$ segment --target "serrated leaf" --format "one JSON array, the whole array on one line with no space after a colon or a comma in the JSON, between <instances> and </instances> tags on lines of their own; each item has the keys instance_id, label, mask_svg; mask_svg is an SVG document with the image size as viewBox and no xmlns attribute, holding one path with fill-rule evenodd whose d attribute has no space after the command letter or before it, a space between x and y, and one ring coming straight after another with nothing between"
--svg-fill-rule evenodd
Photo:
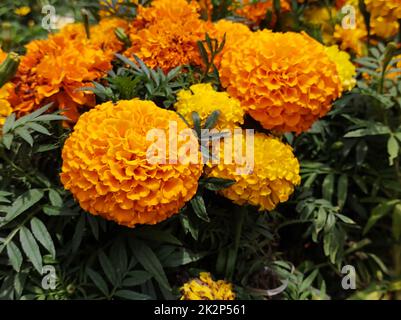
<instances>
[{"instance_id":1,"label":"serrated leaf","mask_svg":"<svg viewBox=\"0 0 401 320\"><path fill-rule=\"evenodd\" d=\"M337 195L338 205L340 209L344 206L345 203L347 198L348 188L348 177L346 174L342 174L339 178L337 188Z\"/></svg>"},{"instance_id":2,"label":"serrated leaf","mask_svg":"<svg viewBox=\"0 0 401 320\"><path fill-rule=\"evenodd\" d=\"M37 123L33 122L30 122L26 124L26 128L27 127L35 131L45 135L51 135L51 133L43 126Z\"/></svg>"},{"instance_id":3,"label":"serrated leaf","mask_svg":"<svg viewBox=\"0 0 401 320\"><path fill-rule=\"evenodd\" d=\"M334 182L335 178L334 174L331 174L331 173L327 175L323 181L322 188L322 190L323 198L330 202L331 202L333 193L334 191Z\"/></svg>"},{"instance_id":4,"label":"serrated leaf","mask_svg":"<svg viewBox=\"0 0 401 320\"><path fill-rule=\"evenodd\" d=\"M157 282L167 290L171 290L171 288L161 264L158 258L150 247L147 246L145 242L134 240L130 242L132 250L135 257L142 266L147 271L155 278Z\"/></svg>"},{"instance_id":5,"label":"serrated leaf","mask_svg":"<svg viewBox=\"0 0 401 320\"><path fill-rule=\"evenodd\" d=\"M31 146L33 146L33 139L31 135L25 127L20 127L15 130L15 134L19 136L26 142Z\"/></svg>"},{"instance_id":6,"label":"serrated leaf","mask_svg":"<svg viewBox=\"0 0 401 320\"><path fill-rule=\"evenodd\" d=\"M50 189L49 192L49 199L52 206L57 207L62 207L63 205L63 201L60 195L56 190L52 189Z\"/></svg>"},{"instance_id":7,"label":"serrated leaf","mask_svg":"<svg viewBox=\"0 0 401 320\"><path fill-rule=\"evenodd\" d=\"M193 209L196 215L201 219L209 223L210 219L208 216L204 200L202 196L200 195L195 195L195 196L190 202Z\"/></svg>"},{"instance_id":8,"label":"serrated leaf","mask_svg":"<svg viewBox=\"0 0 401 320\"><path fill-rule=\"evenodd\" d=\"M87 273L89 277L98 289L107 297L109 294L109 290L107 284L99 274L95 271L89 268L87 268Z\"/></svg>"},{"instance_id":9,"label":"serrated leaf","mask_svg":"<svg viewBox=\"0 0 401 320\"><path fill-rule=\"evenodd\" d=\"M3 143L7 150L8 148L8 151L11 147L14 137L14 135L9 133L6 134L1 137L1 139Z\"/></svg>"},{"instance_id":10,"label":"serrated leaf","mask_svg":"<svg viewBox=\"0 0 401 320\"><path fill-rule=\"evenodd\" d=\"M17 246L11 241L7 244L7 253L11 263L15 271L19 272L22 264L22 256L21 252Z\"/></svg>"},{"instance_id":11,"label":"serrated leaf","mask_svg":"<svg viewBox=\"0 0 401 320\"><path fill-rule=\"evenodd\" d=\"M34 217L35 218L32 218L30 223L32 232L35 237L49 252L52 256L54 258L56 257L56 253L53 241L45 225L38 218Z\"/></svg>"},{"instance_id":12,"label":"serrated leaf","mask_svg":"<svg viewBox=\"0 0 401 320\"><path fill-rule=\"evenodd\" d=\"M152 276L149 272L145 271L132 271L128 273L128 277L127 278L123 280L123 286L128 287L130 287L140 285L144 283L152 278Z\"/></svg>"},{"instance_id":13,"label":"serrated leaf","mask_svg":"<svg viewBox=\"0 0 401 320\"><path fill-rule=\"evenodd\" d=\"M37 243L30 230L26 227L22 226L19 232L21 245L23 250L37 271L41 274L42 272L42 257Z\"/></svg>"},{"instance_id":14,"label":"serrated leaf","mask_svg":"<svg viewBox=\"0 0 401 320\"><path fill-rule=\"evenodd\" d=\"M390 137L387 144L387 149L389 157L389 162L390 166L393 166L394 162L394 161L398 156L400 149L400 148L399 144L397 140L394 136L390 136Z\"/></svg>"},{"instance_id":15,"label":"serrated leaf","mask_svg":"<svg viewBox=\"0 0 401 320\"><path fill-rule=\"evenodd\" d=\"M13 203L12 206L7 209L7 214L3 222L0 223L0 227L8 223L30 208L34 205L41 200L44 194L42 190L38 189L31 189L17 198Z\"/></svg>"},{"instance_id":16,"label":"serrated leaf","mask_svg":"<svg viewBox=\"0 0 401 320\"><path fill-rule=\"evenodd\" d=\"M151 299L151 297L147 295L140 293L128 290L118 290L115 294L115 296L129 300L147 300Z\"/></svg>"},{"instance_id":17,"label":"serrated leaf","mask_svg":"<svg viewBox=\"0 0 401 320\"><path fill-rule=\"evenodd\" d=\"M100 251L99 252L98 257L103 270L106 276L113 285L116 286L117 284L117 277L115 273L115 270L112 265L110 260L105 254L102 250Z\"/></svg>"}]
</instances>

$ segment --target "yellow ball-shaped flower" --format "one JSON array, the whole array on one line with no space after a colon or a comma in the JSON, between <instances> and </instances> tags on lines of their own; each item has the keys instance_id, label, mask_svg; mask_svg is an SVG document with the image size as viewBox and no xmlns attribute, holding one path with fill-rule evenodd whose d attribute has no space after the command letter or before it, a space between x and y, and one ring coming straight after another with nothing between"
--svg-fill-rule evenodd
<instances>
[{"instance_id":1,"label":"yellow ball-shaped flower","mask_svg":"<svg viewBox=\"0 0 401 320\"><path fill-rule=\"evenodd\" d=\"M176 110L185 118L187 122L191 124L193 123L192 112L197 112L200 116L202 127L206 120L214 111L219 110L220 114L215 127L221 129L231 128L243 123L244 110L242 108L238 100L229 96L226 92L218 92L214 90L211 84L197 84L191 86L189 90L181 90L177 95L177 102L175 105Z\"/></svg>"},{"instance_id":2,"label":"yellow ball-shaped flower","mask_svg":"<svg viewBox=\"0 0 401 320\"><path fill-rule=\"evenodd\" d=\"M1 131L2 127L5 122L6 118L13 112L12 108L8 100L7 100L10 94L10 90L12 90L13 86L11 83L8 83L0 87L0 135L2 134Z\"/></svg>"},{"instance_id":3,"label":"yellow ball-shaped flower","mask_svg":"<svg viewBox=\"0 0 401 320\"><path fill-rule=\"evenodd\" d=\"M344 91L350 91L355 87L356 83L356 68L350 59L351 59L350 55L347 52L339 50L338 46L334 45L335 46L326 47L326 52L331 60L336 64L337 69L342 85Z\"/></svg>"},{"instance_id":4,"label":"yellow ball-shaped flower","mask_svg":"<svg viewBox=\"0 0 401 320\"><path fill-rule=\"evenodd\" d=\"M234 180L235 184L218 192L238 205L244 205L249 204L257 207L261 210L272 210L276 207L278 203L287 201L289 197L294 191L294 187L300 183L300 168L298 160L294 155L290 146L283 143L279 140L261 133L254 133L253 152L249 153L253 157L253 161L247 160L240 164L235 161L231 162L224 158L224 147L220 146L220 159L220 163L215 165L211 162L208 163L209 170L207 176L212 177ZM233 145L232 149L234 154L233 158L234 160L237 153L237 160L245 156L245 148L251 148L249 139L247 143L244 133L239 139L242 139L242 145L236 142L235 132L231 137L226 138L228 142L224 142L224 144Z\"/></svg>"},{"instance_id":5,"label":"yellow ball-shaped flower","mask_svg":"<svg viewBox=\"0 0 401 320\"><path fill-rule=\"evenodd\" d=\"M146 138L151 129L159 129L165 132L167 144L172 144L175 138L169 130L171 124L175 124L177 133L189 130L182 119L174 112L159 108L152 101L131 100L129 101L120 101L116 104L109 102L102 104L82 115L74 128L74 131L66 141L62 153L63 162L61 180L65 188L71 191L83 209L91 213L130 227L140 224L155 224L177 213L196 192L199 178L202 171L199 152L187 154L181 152L182 146L189 141L177 139L177 153L167 151L164 163L160 161L149 161L149 149L157 140ZM195 137L195 151L200 148Z\"/></svg>"},{"instance_id":6,"label":"yellow ball-shaped flower","mask_svg":"<svg viewBox=\"0 0 401 320\"><path fill-rule=\"evenodd\" d=\"M209 272L201 272L198 278L193 279L182 286L181 291L182 296L180 300L235 300L235 293L233 292L232 285L223 280L214 281L211 276Z\"/></svg>"},{"instance_id":7,"label":"yellow ball-shaped flower","mask_svg":"<svg viewBox=\"0 0 401 320\"><path fill-rule=\"evenodd\" d=\"M394 20L401 19L401 0L365 0L365 3L369 12L370 12L373 17L381 17L388 18L392 20Z\"/></svg>"},{"instance_id":8,"label":"yellow ball-shaped flower","mask_svg":"<svg viewBox=\"0 0 401 320\"><path fill-rule=\"evenodd\" d=\"M291 33L275 33L265 30L254 33L245 41L238 45L237 49L226 52L223 57L220 68L221 83L230 95L239 99L242 105L250 115L261 123L264 128L281 132L292 131L299 133L305 131L310 128L314 121L323 116L331 109L331 103L341 94L341 83L334 63L328 57L323 46L305 34Z\"/></svg>"}]
</instances>

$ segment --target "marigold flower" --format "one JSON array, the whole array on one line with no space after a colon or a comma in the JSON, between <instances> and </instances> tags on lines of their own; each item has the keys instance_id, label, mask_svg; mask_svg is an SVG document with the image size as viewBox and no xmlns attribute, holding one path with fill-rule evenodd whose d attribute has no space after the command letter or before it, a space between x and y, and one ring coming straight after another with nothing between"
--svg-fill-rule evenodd
<instances>
[{"instance_id":1,"label":"marigold flower","mask_svg":"<svg viewBox=\"0 0 401 320\"><path fill-rule=\"evenodd\" d=\"M355 87L356 83L356 70L355 66L351 61L351 57L347 52L339 50L338 46L335 45L330 47L326 47L326 52L331 60L336 64L337 69L342 85L344 91L350 91Z\"/></svg>"},{"instance_id":2,"label":"marigold flower","mask_svg":"<svg viewBox=\"0 0 401 320\"><path fill-rule=\"evenodd\" d=\"M261 210L272 210L281 202L285 202L294 191L294 187L300 183L300 177L299 172L300 168L298 160L294 155L290 146L283 143L279 140L261 133L255 133L254 137L253 154L253 169L250 174L241 174L237 171L250 163L238 164L224 159L224 149L222 144L220 151L220 159L220 163L215 165L211 161L207 164L210 169L207 173L209 177L214 177L233 180L237 182L229 187L218 192L238 205L250 204L257 207ZM244 147L249 148L250 146L246 144L246 138L242 133L242 144L235 142L235 133L234 136L225 138L224 144L231 145L234 141L233 154L239 159L244 156Z\"/></svg>"},{"instance_id":3,"label":"marigold flower","mask_svg":"<svg viewBox=\"0 0 401 320\"><path fill-rule=\"evenodd\" d=\"M186 202L190 200L197 191L198 180L202 172L201 156L196 138L195 137L197 156L180 152L185 142L178 140L177 145L178 153L167 153L165 164L148 160L148 150L154 142L147 139L148 131L154 129L164 129L168 142L172 143L173 136L168 131L171 120L177 124L177 133L187 128L183 120L174 112L159 108L151 101L136 100L120 101L116 104L109 102L100 105L82 115L75 126L73 132L66 141L62 153L63 162L61 180L65 188L71 191L83 209L91 213L130 227L140 224L155 224L179 212ZM174 164L169 164L176 154L182 159Z\"/></svg>"},{"instance_id":4,"label":"marigold flower","mask_svg":"<svg viewBox=\"0 0 401 320\"><path fill-rule=\"evenodd\" d=\"M323 116L331 109L331 103L341 94L341 85L335 65L329 58L325 52L324 46L303 33L275 33L265 30L254 33L245 41L238 45L237 50L227 51L223 56L220 68L220 75L222 84L230 95L239 99L246 111L266 128L281 132L292 131L299 133L305 131L310 128L314 121Z\"/></svg>"},{"instance_id":5,"label":"marigold flower","mask_svg":"<svg viewBox=\"0 0 401 320\"><path fill-rule=\"evenodd\" d=\"M210 273L206 272L201 272L198 278L193 279L186 283L181 287L181 293L182 295L181 300L235 300L235 294L232 288L232 284L229 283L223 280L214 281L212 278Z\"/></svg>"},{"instance_id":6,"label":"marigold flower","mask_svg":"<svg viewBox=\"0 0 401 320\"><path fill-rule=\"evenodd\" d=\"M321 6L312 5L312 6L306 8L304 12L304 16L305 20L309 23L320 27L322 34L323 42L327 45L333 43L333 22L336 18L337 12L335 8L329 8L325 6L321 7Z\"/></svg>"},{"instance_id":7,"label":"marigold flower","mask_svg":"<svg viewBox=\"0 0 401 320\"><path fill-rule=\"evenodd\" d=\"M13 87L11 83L8 83L0 87L0 136L1 134L1 129L6 119L12 112L13 111L10 104L7 100ZM0 64L1 62L1 56L0 58Z\"/></svg>"},{"instance_id":8,"label":"marigold flower","mask_svg":"<svg viewBox=\"0 0 401 320\"><path fill-rule=\"evenodd\" d=\"M139 6L137 19L133 23L129 33L132 46L124 54L130 59L134 54L143 60L149 67L153 68L160 67L163 71L168 71L175 67L186 64L201 65L202 62L197 45L197 41L204 39L207 31L212 24L204 21L199 18L200 6L195 2L188 3L186 0L157 0L152 2L150 7L146 7Z\"/></svg>"},{"instance_id":9,"label":"marigold flower","mask_svg":"<svg viewBox=\"0 0 401 320\"><path fill-rule=\"evenodd\" d=\"M72 121L76 121L79 115L78 106L92 107L95 103L95 98L93 94L80 91L81 87L90 86L92 81L102 78L111 67L110 59L101 49L87 41L67 36L64 32L49 37L49 39L33 41L27 45L27 53L22 59L17 73L12 81L15 86L15 93L9 99L18 116L28 113L42 106L52 100Z\"/></svg>"},{"instance_id":10,"label":"marigold flower","mask_svg":"<svg viewBox=\"0 0 401 320\"><path fill-rule=\"evenodd\" d=\"M401 0L365 0L366 7L373 17L381 17L386 18L390 20L396 20L401 19Z\"/></svg>"},{"instance_id":11,"label":"marigold flower","mask_svg":"<svg viewBox=\"0 0 401 320\"><path fill-rule=\"evenodd\" d=\"M237 9L235 11L237 15L244 17L258 26L262 21L262 20L266 19L269 12L272 14L272 24L274 25L276 18L274 14L273 0L268 0L257 2L250 0L244 0L240 1L234 1L239 4ZM291 8L289 0L282 0L280 4L281 6L281 11L285 12L286 11L290 11Z\"/></svg>"},{"instance_id":12,"label":"marigold flower","mask_svg":"<svg viewBox=\"0 0 401 320\"><path fill-rule=\"evenodd\" d=\"M192 123L192 112L197 112L200 116L202 127L209 115L211 115L213 111L219 110L221 112L215 127L219 129L231 128L239 125L243 123L244 110L242 108L238 100L229 96L226 92L218 92L214 90L211 84L207 83L208 84L200 84L192 85L189 90L181 90L177 95L177 102L175 105L176 110L185 118L188 123Z\"/></svg>"}]
</instances>

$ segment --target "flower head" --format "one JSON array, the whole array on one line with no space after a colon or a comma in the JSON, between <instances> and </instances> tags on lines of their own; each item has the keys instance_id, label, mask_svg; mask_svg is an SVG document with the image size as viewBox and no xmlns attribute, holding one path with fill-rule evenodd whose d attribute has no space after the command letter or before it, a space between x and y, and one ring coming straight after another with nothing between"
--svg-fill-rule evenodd
<instances>
[{"instance_id":1,"label":"flower head","mask_svg":"<svg viewBox=\"0 0 401 320\"><path fill-rule=\"evenodd\" d=\"M198 278L193 279L183 285L181 289L181 293L182 295L181 300L235 300L235 294L233 291L231 284L223 280L214 281L212 278L210 273L206 272L201 272Z\"/></svg>"},{"instance_id":2,"label":"flower head","mask_svg":"<svg viewBox=\"0 0 401 320\"><path fill-rule=\"evenodd\" d=\"M396 20L401 19L401 0L365 0L366 5L368 10L374 18L375 17L380 17L387 18L390 20Z\"/></svg>"},{"instance_id":3,"label":"flower head","mask_svg":"<svg viewBox=\"0 0 401 320\"><path fill-rule=\"evenodd\" d=\"M240 3L235 11L235 13L247 19L257 25L261 23L261 21L267 18L270 11L272 19L276 19L274 13L273 0L268 0L264 1L256 2L252 0L243 0L241 1L235 1ZM281 11L285 12L290 10L291 6L290 5L290 1L285 0L280 3L281 7Z\"/></svg>"},{"instance_id":4,"label":"flower head","mask_svg":"<svg viewBox=\"0 0 401 320\"><path fill-rule=\"evenodd\" d=\"M133 23L129 33L132 46L124 54L131 59L134 54L142 59L149 67L153 68L160 67L163 71L168 71L175 67L186 64L201 65L201 59L196 42L204 39L207 30L206 26L211 24L200 19L199 14L200 6L195 2L188 3L186 0L157 0L152 2L150 7L139 7L137 19Z\"/></svg>"},{"instance_id":5,"label":"flower head","mask_svg":"<svg viewBox=\"0 0 401 320\"><path fill-rule=\"evenodd\" d=\"M1 134L1 129L6 119L12 112L13 111L9 102L8 103L8 98L10 94L10 90L12 90L13 86L11 83L8 83L0 87L0 136ZM0 59L0 64L1 62L1 57Z\"/></svg>"},{"instance_id":6,"label":"flower head","mask_svg":"<svg viewBox=\"0 0 401 320\"><path fill-rule=\"evenodd\" d=\"M169 143L175 138L167 132L171 121L176 123L178 133L187 128L184 122L175 112L159 108L151 101L132 100L128 101L120 101L115 105L111 102L104 103L82 115L75 126L74 131L66 141L62 153L63 162L61 180L65 188L71 191L83 209L91 213L130 227L140 224L155 224L179 212L186 202L190 200L196 192L199 178L202 171L199 152L189 155L180 152L184 142L178 139L177 151L182 160L170 165L169 158L175 155L170 152L164 164L160 161L149 161L148 152L153 143L147 139L147 133L153 129L163 130ZM195 137L197 152L199 147Z\"/></svg>"},{"instance_id":7,"label":"flower head","mask_svg":"<svg viewBox=\"0 0 401 320\"><path fill-rule=\"evenodd\" d=\"M356 83L356 69L355 65L350 61L351 57L347 52L339 50L338 46L335 45L330 47L326 47L326 52L331 60L336 64L337 69L342 85L344 91L350 91L355 87Z\"/></svg>"},{"instance_id":8,"label":"flower head","mask_svg":"<svg viewBox=\"0 0 401 320\"><path fill-rule=\"evenodd\" d=\"M24 16L28 15L31 11L30 7L26 6L21 6L23 7L19 7L14 10L14 13L19 16Z\"/></svg>"},{"instance_id":9,"label":"flower head","mask_svg":"<svg viewBox=\"0 0 401 320\"><path fill-rule=\"evenodd\" d=\"M80 88L91 85L91 81L102 78L111 67L110 59L101 49L87 41L65 33L60 33L49 37L49 39L32 41L27 46L27 53L22 59L17 73L12 81L15 86L15 93L10 97L10 101L18 116L28 113L42 106L52 100L72 121L76 121L79 115L78 107L82 106L93 107L95 102L94 95L80 90Z\"/></svg>"},{"instance_id":10,"label":"flower head","mask_svg":"<svg viewBox=\"0 0 401 320\"><path fill-rule=\"evenodd\" d=\"M242 108L238 100L229 96L226 92L218 92L214 90L211 84L197 84L191 86L189 90L181 90L177 95L177 102L175 105L176 110L190 123L192 123L192 112L196 112L199 114L202 126L210 114L211 115L213 111L219 110L220 114L215 127L221 129L231 128L239 125L243 123L244 110Z\"/></svg>"},{"instance_id":11,"label":"flower head","mask_svg":"<svg viewBox=\"0 0 401 320\"><path fill-rule=\"evenodd\" d=\"M323 46L305 34L289 33L275 33L265 30L254 33L245 41L238 45L237 50L226 51L222 59L220 70L221 82L231 96L238 98L246 111L266 128L281 132L292 131L299 133L310 128L314 121L323 116L330 110L332 102L339 97L341 90L341 85L335 65L328 57Z\"/></svg>"},{"instance_id":12,"label":"flower head","mask_svg":"<svg viewBox=\"0 0 401 320\"><path fill-rule=\"evenodd\" d=\"M244 205L249 204L257 207L261 210L272 210L281 202L285 202L294 191L294 187L300 183L299 169L300 170L298 159L294 156L291 147L283 143L279 140L261 133L254 134L253 157L253 170L248 174L241 174L237 171L245 164L229 163L230 161L221 160L219 164L207 163L210 168L207 176L212 177L234 180L235 184L218 192L238 205ZM243 155L243 149L247 142L244 136L238 138L242 138L242 144L235 142L235 133L233 137L226 138L229 144L234 143L233 150L239 160ZM224 148L220 147L220 158L224 160Z\"/></svg>"}]
</instances>

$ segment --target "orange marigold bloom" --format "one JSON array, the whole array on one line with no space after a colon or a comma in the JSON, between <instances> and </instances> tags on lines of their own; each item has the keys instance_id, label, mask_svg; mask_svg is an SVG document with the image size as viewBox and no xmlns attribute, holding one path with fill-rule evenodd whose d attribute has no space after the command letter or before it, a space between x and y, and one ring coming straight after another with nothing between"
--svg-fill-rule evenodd
<instances>
[{"instance_id":1,"label":"orange marigold bloom","mask_svg":"<svg viewBox=\"0 0 401 320\"><path fill-rule=\"evenodd\" d=\"M231 21L222 19L215 23L214 22L213 28L210 29L209 34L211 37L217 39L221 43L225 34L226 40L222 52L216 56L214 63L218 68L221 62L221 58L224 53L230 50L237 50L237 45L242 42L246 40L253 32L245 25L241 23Z\"/></svg>"},{"instance_id":2,"label":"orange marigold bloom","mask_svg":"<svg viewBox=\"0 0 401 320\"><path fill-rule=\"evenodd\" d=\"M268 12L274 13L273 0L268 0L256 2L251 0L244 0L240 1L236 1L238 7L235 11L235 13L247 19L257 25L261 23L262 20L266 19ZM281 11L285 12L291 10L290 2L287 0L282 0L280 4L281 4ZM274 24L275 17L272 16L273 19L272 24Z\"/></svg>"},{"instance_id":3,"label":"orange marigold bloom","mask_svg":"<svg viewBox=\"0 0 401 320\"><path fill-rule=\"evenodd\" d=\"M220 69L221 82L231 96L239 99L246 111L266 128L281 132L292 131L298 133L305 131L319 118L325 115L331 109L331 103L341 94L341 83L335 65L326 54L325 47L305 34L291 33L275 33L265 30L254 33L245 41L238 45L237 50L227 51L223 56Z\"/></svg>"},{"instance_id":4,"label":"orange marigold bloom","mask_svg":"<svg viewBox=\"0 0 401 320\"><path fill-rule=\"evenodd\" d=\"M66 36L63 32L52 36L45 40L39 40L33 41L26 46L27 54L22 59L17 73L12 81L15 86L15 93L10 97L10 101L18 116L26 114L48 102L54 102L72 121L76 121L79 115L78 106L84 106L93 107L96 99L92 93L86 93L78 89L82 87L91 85L91 81L101 79L111 67L110 59L102 50L85 40L78 39L72 40L77 35Z\"/></svg>"},{"instance_id":5,"label":"orange marigold bloom","mask_svg":"<svg viewBox=\"0 0 401 320\"><path fill-rule=\"evenodd\" d=\"M147 139L147 133L153 129L160 129L165 132L167 141L171 142L174 137L168 131L171 121L177 124L177 133L188 128L182 119L174 112L159 108L151 101L134 100L120 101L116 104L109 102L100 105L82 115L74 128L73 132L66 141L62 153L63 162L61 180L65 188L71 191L83 209L91 213L130 227L140 224L155 224L175 214L193 197L197 190L198 180L202 172L198 142L191 130L192 142L196 143L196 154L187 155L186 151L182 153L180 148L186 143L177 139L178 155L182 159L175 164L169 164L171 157L177 154L169 153L164 164L147 160L148 151L154 142Z\"/></svg>"},{"instance_id":6,"label":"orange marigold bloom","mask_svg":"<svg viewBox=\"0 0 401 320\"><path fill-rule=\"evenodd\" d=\"M132 23L130 34L130 38L132 45L124 54L130 58L135 54L145 62L149 67L153 68L160 67L162 70L167 71L180 65L188 64L201 65L201 59L197 45L197 40L203 40L208 29L211 24L200 19L199 14L200 6L195 2L188 3L186 0L157 0L152 2L151 7L139 7L137 19Z\"/></svg>"},{"instance_id":7,"label":"orange marigold bloom","mask_svg":"<svg viewBox=\"0 0 401 320\"><path fill-rule=\"evenodd\" d=\"M366 5L368 10L372 15L374 17L380 17L387 18L391 20L394 20L401 19L401 0L365 0Z\"/></svg>"}]
</instances>

